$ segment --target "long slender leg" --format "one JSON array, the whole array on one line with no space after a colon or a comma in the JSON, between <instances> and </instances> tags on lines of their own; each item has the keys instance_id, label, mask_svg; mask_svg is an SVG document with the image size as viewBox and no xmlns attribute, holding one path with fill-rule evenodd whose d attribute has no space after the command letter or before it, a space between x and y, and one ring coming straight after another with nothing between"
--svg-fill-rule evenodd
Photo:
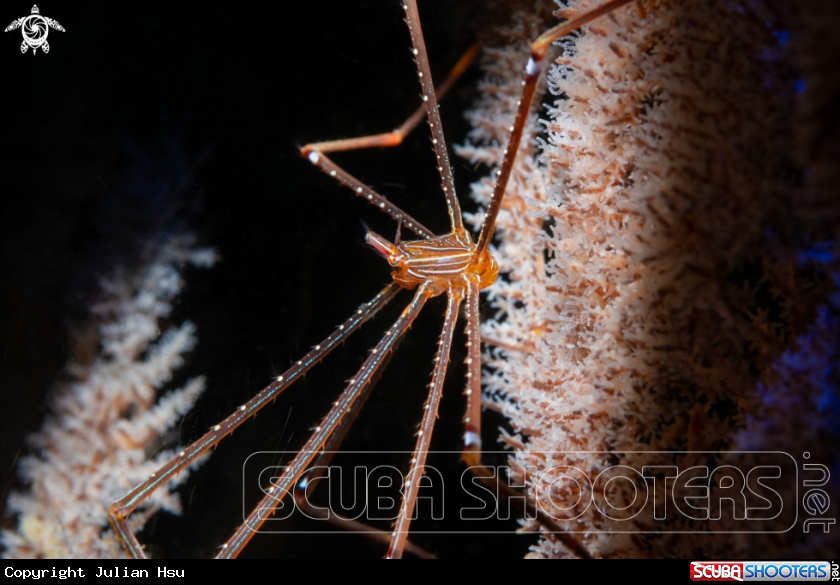
<instances>
[{"instance_id":1,"label":"long slender leg","mask_svg":"<svg viewBox=\"0 0 840 585\"><path fill-rule=\"evenodd\" d=\"M484 336L481 341L487 345L495 346L512 352L522 353L526 355L535 352L536 346L533 342L527 341L519 343L509 341L505 341L495 338Z\"/></svg>"},{"instance_id":2,"label":"long slender leg","mask_svg":"<svg viewBox=\"0 0 840 585\"><path fill-rule=\"evenodd\" d=\"M531 46L531 55L525 69L522 92L519 100L514 124L510 129L510 135L494 189L485 217L473 257L475 262L486 252L493 234L495 223L512 169L514 164L537 84L542 68L542 63L551 44L555 41L587 23L634 0L610 0L602 5L579 16L554 27L539 37Z\"/></svg>"},{"instance_id":3,"label":"long slender leg","mask_svg":"<svg viewBox=\"0 0 840 585\"><path fill-rule=\"evenodd\" d=\"M342 420L336 429L322 448L317 457L311 464L311 470L303 474L295 486L294 493L295 503L299 509L310 516L324 520L341 529L357 533L386 545L390 544L391 532L378 529L358 521L342 517L331 510L325 511L309 502L309 496L315 489L321 478L313 472L316 468L324 468L328 467L344 439L347 433L357 418L377 381L378 376L373 376L370 383L366 385L353 407ZM407 541L405 550L418 558L432 559L437 557ZM387 356L378 371L382 372L387 365Z\"/></svg>"},{"instance_id":4,"label":"long slender leg","mask_svg":"<svg viewBox=\"0 0 840 585\"><path fill-rule=\"evenodd\" d=\"M395 205L391 201L357 179L337 165L325 155L314 151L305 154L309 161L338 181L352 190L359 196L367 200L399 222L420 236L427 239L435 237L433 233L418 221Z\"/></svg>"},{"instance_id":5,"label":"long slender leg","mask_svg":"<svg viewBox=\"0 0 840 585\"><path fill-rule=\"evenodd\" d=\"M442 188L445 195L453 233L458 234L464 230L459 203L456 195L454 183L436 98L418 12L415 0L405 0L404 8L406 13L406 20L414 48L413 48L422 90L422 96L432 134L432 141L442 181Z\"/></svg>"},{"instance_id":6,"label":"long slender leg","mask_svg":"<svg viewBox=\"0 0 840 585\"><path fill-rule=\"evenodd\" d=\"M302 155L319 168L352 190L359 196L364 198L422 237L427 238L435 237L433 233L383 196L351 175L329 158L326 153L377 147L398 146L423 118L426 112L425 105L421 105L399 128L389 133L346 139L307 144L300 149ZM446 80L436 90L437 99L442 98L473 61L478 52L478 46L473 44L450 72Z\"/></svg>"},{"instance_id":7,"label":"long slender leg","mask_svg":"<svg viewBox=\"0 0 840 585\"><path fill-rule=\"evenodd\" d=\"M377 542L388 545L391 539L391 532L377 529L359 521L342 517L331 510L326 511L311 504L308 497L315 489L321 478L310 471L302 475L295 487L294 496L297 507L310 516L324 520L341 529L357 533ZM367 385L354 407L341 422L336 430L323 447L317 458L311 464L311 469L328 467L347 432L352 425L369 395L374 383ZM405 550L416 557L424 559L432 559L437 557L407 541ZM385 368L381 366L380 371Z\"/></svg>"},{"instance_id":8,"label":"long slender leg","mask_svg":"<svg viewBox=\"0 0 840 585\"><path fill-rule=\"evenodd\" d=\"M476 279L471 279L468 283L466 301L467 355L467 382L465 392L467 399L466 413L464 418L465 428L463 458L468 467L480 465L481 439L481 344L479 314L479 284Z\"/></svg>"},{"instance_id":9,"label":"long slender leg","mask_svg":"<svg viewBox=\"0 0 840 585\"><path fill-rule=\"evenodd\" d=\"M296 498L296 503L300 509L310 516L319 518L329 522L340 529L350 531L366 537L377 542L388 545L391 540L391 532L377 529L359 521L341 517L332 511L325 512L319 508L313 506L307 501L301 501ZM435 555L406 540L404 551L420 559L438 559Z\"/></svg>"},{"instance_id":10,"label":"long slender leg","mask_svg":"<svg viewBox=\"0 0 840 585\"><path fill-rule=\"evenodd\" d=\"M464 420L465 426L464 445L462 457L472 473L492 490L498 489L500 497L513 506L524 516L525 512L536 513L536 519L581 558L592 558L579 540L567 532L537 506L527 494L522 493L506 484L496 481L494 472L485 466L481 459L481 385L480 346L481 342L478 310L479 306L479 288L477 280L473 279L469 283L467 290L466 308L468 353L466 362L468 367L466 391L467 399L467 408Z\"/></svg>"},{"instance_id":11,"label":"long slender leg","mask_svg":"<svg viewBox=\"0 0 840 585\"><path fill-rule=\"evenodd\" d=\"M306 443L285 469L277 481L245 521L235 532L229 541L223 545L217 558L235 558L241 550L269 517L287 494L291 493L295 485L310 463L319 453L323 446L341 423L365 389L375 378L379 369L390 352L415 319L428 297L428 286L424 284L418 288L413 299L396 322L386 333L368 357L356 375Z\"/></svg>"},{"instance_id":12,"label":"long slender leg","mask_svg":"<svg viewBox=\"0 0 840 585\"><path fill-rule=\"evenodd\" d=\"M300 149L304 158L314 151L320 154L331 152L344 151L377 147L398 146L426 115L426 105L421 105L413 113L399 128L391 132L374 135L307 144ZM468 68L478 53L479 47L473 43L450 72L445 81L434 90L437 100L441 99Z\"/></svg>"},{"instance_id":13,"label":"long slender leg","mask_svg":"<svg viewBox=\"0 0 840 585\"><path fill-rule=\"evenodd\" d=\"M199 439L180 452L177 457L164 465L144 482L137 486L111 506L109 512L111 524L131 557L138 558L145 558L142 548L128 526L128 517L142 501L188 466L201 454L218 443L222 439L255 414L323 358L362 324L393 299L402 287L393 283L380 292L374 299L362 306L334 332L269 385Z\"/></svg>"},{"instance_id":14,"label":"long slender leg","mask_svg":"<svg viewBox=\"0 0 840 585\"><path fill-rule=\"evenodd\" d=\"M424 412L410 468L406 477L405 488L400 511L398 515L386 558L401 558L407 537L412 514L416 501L434 426L442 393L442 389L450 354L452 339L463 294L460 290L451 288L448 292L448 301L446 315L435 363L429 396L424 406Z\"/></svg>"}]
</instances>

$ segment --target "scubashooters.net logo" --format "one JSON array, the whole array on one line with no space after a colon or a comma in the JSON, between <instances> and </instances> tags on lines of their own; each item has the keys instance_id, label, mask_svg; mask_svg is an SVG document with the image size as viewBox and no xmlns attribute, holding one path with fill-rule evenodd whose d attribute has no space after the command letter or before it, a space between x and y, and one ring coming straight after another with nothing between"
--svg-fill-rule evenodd
<instances>
[{"instance_id":1,"label":"scubashooters.net logo","mask_svg":"<svg viewBox=\"0 0 840 585\"><path fill-rule=\"evenodd\" d=\"M837 563L824 561L781 561L777 562L755 561L736 562L722 561L695 561L691 563L690 574L691 581L793 581L798 582L840 580L837 574Z\"/></svg>"}]
</instances>

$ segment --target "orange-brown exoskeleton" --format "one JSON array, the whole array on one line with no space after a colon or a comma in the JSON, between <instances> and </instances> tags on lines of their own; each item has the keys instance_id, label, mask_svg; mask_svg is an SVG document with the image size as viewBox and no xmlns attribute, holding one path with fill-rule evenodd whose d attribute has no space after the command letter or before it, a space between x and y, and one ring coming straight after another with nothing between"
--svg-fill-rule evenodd
<instances>
[{"instance_id":1,"label":"orange-brown exoskeleton","mask_svg":"<svg viewBox=\"0 0 840 585\"><path fill-rule=\"evenodd\" d=\"M338 521L388 543L388 558L400 558L408 545L406 540L432 435L461 303L466 302L467 359L466 408L463 457L472 470L481 470L480 409L480 370L479 292L495 281L499 266L488 250L495 224L523 132L547 51L551 43L598 17L629 3L633 0L609 0L602 5L546 32L531 45L531 56L524 68L521 97L491 199L476 243L463 224L437 103L439 98L468 66L477 51L473 47L454 68L447 80L436 89L433 84L415 0L403 0L422 92L422 106L397 130L385 134L310 144L301 147L301 154L313 164L398 221L397 238L393 243L380 235L368 231L365 241L391 265L393 282L351 316L342 325L274 381L112 506L110 512L112 525L131 556L142 559L145 553L127 524L127 516L153 492L243 423L300 377L405 288L415 290L412 300L373 350L306 443L288 465L259 504L220 549L219 558L234 558L285 499L290 497L310 480L307 471L314 465L325 465L358 413L390 351L394 348L430 297L447 294L448 303L429 392L405 482L401 506L393 530L387 534L355 527L353 522ZM326 153L398 144L426 116L450 221L450 233L438 236L384 197L333 162ZM579 556L589 556L578 540L556 528L559 537ZM402 242L400 234L402 227L414 232L421 239ZM511 490L501 496L519 500L524 496ZM538 514L539 521L552 528L552 520Z\"/></svg>"}]
</instances>

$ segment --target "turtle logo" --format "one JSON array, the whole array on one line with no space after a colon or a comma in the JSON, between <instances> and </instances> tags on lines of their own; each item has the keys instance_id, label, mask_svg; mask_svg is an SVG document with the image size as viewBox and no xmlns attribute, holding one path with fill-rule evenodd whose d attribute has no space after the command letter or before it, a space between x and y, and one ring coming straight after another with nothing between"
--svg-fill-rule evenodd
<instances>
[{"instance_id":1,"label":"turtle logo","mask_svg":"<svg viewBox=\"0 0 840 585\"><path fill-rule=\"evenodd\" d=\"M23 41L20 47L22 53L26 52L28 48L32 48L34 55L39 47L44 53L48 53L50 48L47 39L49 27L65 33L65 29L55 20L40 15L37 5L33 5L30 15L13 21L3 32L8 32L16 29L20 27L22 29Z\"/></svg>"}]
</instances>

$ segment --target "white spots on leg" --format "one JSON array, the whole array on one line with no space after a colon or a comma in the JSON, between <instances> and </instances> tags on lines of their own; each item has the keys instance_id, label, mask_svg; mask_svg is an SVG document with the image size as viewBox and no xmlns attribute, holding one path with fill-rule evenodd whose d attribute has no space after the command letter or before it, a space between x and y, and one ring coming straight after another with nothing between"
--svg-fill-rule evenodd
<instances>
[{"instance_id":1,"label":"white spots on leg","mask_svg":"<svg viewBox=\"0 0 840 585\"><path fill-rule=\"evenodd\" d=\"M313 164L318 164L320 159L318 154L314 151L309 153L308 157L309 161Z\"/></svg>"},{"instance_id":2,"label":"white spots on leg","mask_svg":"<svg viewBox=\"0 0 840 585\"><path fill-rule=\"evenodd\" d=\"M479 436L475 432L471 431L466 431L464 438L464 442L466 447L477 446L481 446L481 440Z\"/></svg>"}]
</instances>

